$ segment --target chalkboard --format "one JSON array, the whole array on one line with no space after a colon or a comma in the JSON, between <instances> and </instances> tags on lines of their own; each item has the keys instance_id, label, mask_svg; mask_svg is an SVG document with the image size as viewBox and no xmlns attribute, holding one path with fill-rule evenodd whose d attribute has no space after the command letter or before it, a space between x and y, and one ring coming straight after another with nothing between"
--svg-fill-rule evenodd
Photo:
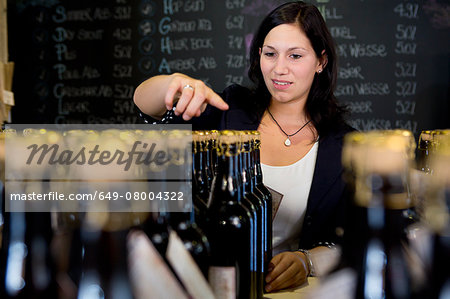
<instances>
[{"instance_id":1,"label":"chalkboard","mask_svg":"<svg viewBox=\"0 0 450 299\"><path fill-rule=\"evenodd\" d=\"M247 0L95 0L17 0L8 2L10 59L16 63L14 86L16 105L13 111L13 121L17 123L135 123L140 121L132 101L133 90L144 80L152 75L182 72L203 80L219 92L232 83L246 84L248 49L255 30L266 13L284 1ZM323 14L337 45L340 70L336 94L340 101L348 105L352 113L351 124L359 130L405 128L417 133L423 129L450 127L449 115L450 31L449 2L434 0L419 1L411 0L319 0L313 2Z\"/></svg>"}]
</instances>

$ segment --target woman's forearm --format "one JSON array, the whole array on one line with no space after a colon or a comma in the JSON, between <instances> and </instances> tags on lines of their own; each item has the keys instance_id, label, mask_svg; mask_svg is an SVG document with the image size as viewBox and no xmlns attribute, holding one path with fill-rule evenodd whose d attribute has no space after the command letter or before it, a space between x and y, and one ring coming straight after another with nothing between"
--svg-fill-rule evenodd
<instances>
[{"instance_id":1,"label":"woman's forearm","mask_svg":"<svg viewBox=\"0 0 450 299\"><path fill-rule=\"evenodd\" d=\"M165 98L169 85L172 75L159 75L150 78L140 84L136 89L134 93L134 101L137 106L142 112L155 118L160 118L164 114L167 109L165 102Z\"/></svg>"},{"instance_id":2,"label":"woman's forearm","mask_svg":"<svg viewBox=\"0 0 450 299\"><path fill-rule=\"evenodd\" d=\"M180 73L175 73L171 75L160 75L152 77L140 84L136 89L134 95L134 102L142 112L157 119L161 118L165 111L172 108L174 103L178 102L177 108L175 112L176 115L182 115L184 120L188 120L194 117L198 117L205 109L208 104L216 107L222 110L228 109L228 106L218 94L217 94L202 81Z\"/></svg>"}]
</instances>

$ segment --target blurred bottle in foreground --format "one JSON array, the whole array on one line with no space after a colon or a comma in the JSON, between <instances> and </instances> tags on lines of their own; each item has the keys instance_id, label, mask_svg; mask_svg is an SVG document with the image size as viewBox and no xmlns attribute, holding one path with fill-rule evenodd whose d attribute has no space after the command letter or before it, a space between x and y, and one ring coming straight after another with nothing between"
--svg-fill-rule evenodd
<instances>
[{"instance_id":1,"label":"blurred bottle in foreground","mask_svg":"<svg viewBox=\"0 0 450 299\"><path fill-rule=\"evenodd\" d=\"M429 290L427 298L434 298L439 299L450 298L450 135L439 135L438 149L433 153L430 164L433 169L433 178L429 180L424 207L424 222L432 232L431 251L431 262L428 275L427 274Z\"/></svg>"},{"instance_id":2,"label":"blurred bottle in foreground","mask_svg":"<svg viewBox=\"0 0 450 299\"><path fill-rule=\"evenodd\" d=\"M314 294L322 298L327 298L331 293L336 298L411 298L421 291L423 285L418 282L411 268L407 232L411 222L405 215L409 215L409 210L414 204L409 188L409 174L414 158L410 135L399 131L376 131L365 133L354 132L345 137L343 155L344 177L351 189L353 194L348 200L344 238L341 261L336 269L324 279L320 289L316 290Z\"/></svg>"},{"instance_id":3,"label":"blurred bottle in foreground","mask_svg":"<svg viewBox=\"0 0 450 299\"><path fill-rule=\"evenodd\" d=\"M0 298L56 298L58 294L58 289L56 281L56 269L51 250L51 243L53 236L51 217L50 212L28 212L28 205L19 201L14 212L6 212L6 202L2 201L2 215L3 223L0 256ZM34 141L45 142L47 137L46 130L41 134L33 130L26 132L18 132L11 130L2 134L11 134L5 138L12 137L8 142L11 150L12 144L25 148L28 138L33 138ZM28 178L33 168L29 167L20 168L15 166L5 179L15 180L23 186ZM8 157L9 163L18 165L24 158L23 153L18 153L13 157ZM43 183L30 191L45 192L46 184ZM4 190L2 190L2 198L4 198Z\"/></svg>"}]
</instances>

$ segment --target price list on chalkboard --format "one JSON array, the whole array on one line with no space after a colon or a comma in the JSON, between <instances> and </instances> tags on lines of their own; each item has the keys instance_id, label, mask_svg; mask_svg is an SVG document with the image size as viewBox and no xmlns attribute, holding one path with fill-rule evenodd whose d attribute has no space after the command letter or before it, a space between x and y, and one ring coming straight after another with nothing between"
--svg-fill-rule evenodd
<instances>
[{"instance_id":1,"label":"price list on chalkboard","mask_svg":"<svg viewBox=\"0 0 450 299\"><path fill-rule=\"evenodd\" d=\"M12 38L17 40L17 48L12 52L17 65L17 75L15 79L16 95L19 110L25 104L30 110L25 108L17 118L22 122L77 123L135 123L138 117L131 101L136 83L134 76L134 59L136 51L133 44L134 29L132 25L133 16L133 8L130 0L117 0L113 1L18 1L15 7L16 19L22 22L13 27L17 34Z\"/></svg>"},{"instance_id":2,"label":"price list on chalkboard","mask_svg":"<svg viewBox=\"0 0 450 299\"><path fill-rule=\"evenodd\" d=\"M58 115L55 122L65 122L70 119L70 114L83 114L87 123L118 123L126 122L125 113L132 112L133 108L130 102L134 89L134 85L131 81L133 68L132 59L133 50L132 41L132 29L129 24L132 16L132 7L124 0L116 0L116 5L91 7L79 6L55 6L51 17L56 26L53 31L52 36L57 62L51 67L58 77L51 89L58 105ZM109 110L113 113L109 115L104 112Z\"/></svg>"},{"instance_id":3,"label":"price list on chalkboard","mask_svg":"<svg viewBox=\"0 0 450 299\"><path fill-rule=\"evenodd\" d=\"M13 43L13 55L18 67L16 72L17 102L15 120L21 122L84 123L134 123L139 121L132 99L134 90L139 83L156 74L185 73L201 80L219 92L232 83L246 84L247 60L248 50L257 22L280 1L274 1L270 4L257 0L226 0L217 2L202 0L163 0L65 1L48 0L44 1L20 1L11 4L9 8L12 19L11 27L14 32Z\"/></svg>"},{"instance_id":4,"label":"price list on chalkboard","mask_svg":"<svg viewBox=\"0 0 450 299\"><path fill-rule=\"evenodd\" d=\"M150 51L145 51L140 47L142 57L137 66L141 75L141 81L154 74L170 74L176 72L180 72L201 80L219 92L233 83L246 84L248 49L256 26L255 20L260 21L265 14L275 7L278 1L267 4L262 1L238 0L210 1L202 0L183 1L179 0L151 1L143 0L140 7L140 18L138 28L140 39L139 43L144 45Z\"/></svg>"},{"instance_id":5,"label":"price list on chalkboard","mask_svg":"<svg viewBox=\"0 0 450 299\"><path fill-rule=\"evenodd\" d=\"M419 91L428 88L429 79L437 75L441 70L430 68L433 43L427 42L435 35L444 34L445 29L441 28L441 32L432 26L433 14L427 14L426 6L422 5L424 1L408 0L384 1L383 3L376 1L324 1L317 1L317 5L323 15L336 42L339 61L338 84L335 95L348 106L352 114L350 124L359 130L388 129L401 128L410 130L417 134L429 124L429 120L432 116L429 106L448 108L444 97L434 94L420 94ZM444 41L442 51L448 62L448 41ZM449 77L444 71L441 79L437 78L435 83ZM434 10L439 11L445 8L437 6Z\"/></svg>"},{"instance_id":6,"label":"price list on chalkboard","mask_svg":"<svg viewBox=\"0 0 450 299\"><path fill-rule=\"evenodd\" d=\"M99 0L95 1L43 0L8 1L10 60L16 63L14 86L16 105L13 111L13 121L23 123L135 123L140 121L132 99L135 88L144 80L154 75L180 72L201 80L218 92L233 83L249 85L247 75L249 46L260 22L267 13L285 1L241 0ZM448 16L450 5L444 1L422 0L314 0L313 4L317 6L324 17L336 44L339 68L336 95L340 101L348 106L351 113L350 124L360 130L405 128L417 133L423 129L449 126L448 72L450 45L449 39L450 23Z\"/></svg>"},{"instance_id":7,"label":"price list on chalkboard","mask_svg":"<svg viewBox=\"0 0 450 299\"><path fill-rule=\"evenodd\" d=\"M155 74L170 74L176 72L188 74L208 82L209 78L204 74L217 72L218 64L214 55L216 44L216 38L213 33L215 27L213 14L205 14L207 7L206 1L179 1L171 0L154 2L141 0L140 10L141 14L138 29L140 35L139 48L142 57L138 63L138 68L140 72L142 81Z\"/></svg>"}]
</instances>

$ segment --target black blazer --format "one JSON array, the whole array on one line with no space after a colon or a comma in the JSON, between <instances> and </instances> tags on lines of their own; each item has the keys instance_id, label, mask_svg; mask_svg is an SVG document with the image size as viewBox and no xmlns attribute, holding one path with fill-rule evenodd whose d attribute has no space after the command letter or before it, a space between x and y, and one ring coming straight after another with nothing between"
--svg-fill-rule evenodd
<instances>
[{"instance_id":1,"label":"black blazer","mask_svg":"<svg viewBox=\"0 0 450 299\"><path fill-rule=\"evenodd\" d=\"M344 135L354 129L348 126L336 127L328 136L320 136L316 163L302 230L300 235L299 248L309 249L318 245L323 242L341 243L344 221L346 190L342 177L343 168L341 162L343 139ZM224 90L221 96L229 105L229 110L221 111L209 105L203 114L199 117L191 120L192 125L194 130L212 129L223 130L227 129L236 130L256 130L260 123L260 117L250 105L246 98L252 96L251 92L247 89L238 85L233 85ZM182 122L181 118L174 118L172 122Z\"/></svg>"}]
</instances>

